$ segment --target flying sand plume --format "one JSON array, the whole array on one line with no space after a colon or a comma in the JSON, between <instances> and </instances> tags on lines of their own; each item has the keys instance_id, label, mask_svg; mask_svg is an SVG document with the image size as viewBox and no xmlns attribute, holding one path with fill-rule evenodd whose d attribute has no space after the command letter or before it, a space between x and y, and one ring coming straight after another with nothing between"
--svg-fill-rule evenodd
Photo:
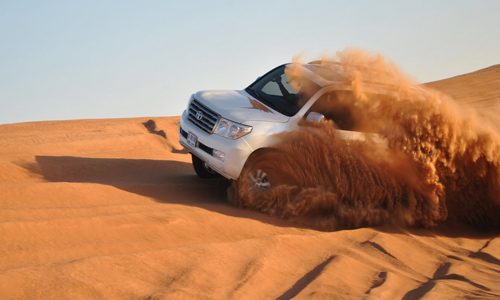
<instances>
[{"instance_id":1,"label":"flying sand plume","mask_svg":"<svg viewBox=\"0 0 500 300\"><path fill-rule=\"evenodd\" d=\"M303 124L301 131L279 135L274 150L255 154L258 159L251 159L245 167L240 178L233 186L231 201L237 205L255 209L311 226L327 230L392 223L432 227L446 220L464 221L479 227L500 228L500 136L497 129L479 120L478 115L469 108L461 107L446 96L417 84L399 72L396 66L378 55L372 55L359 50L345 50L330 58L323 58L314 72L324 78L343 82L351 91L333 91L325 94L322 106L312 107L326 116L332 116L334 120L318 124ZM266 169L273 186L268 190L260 190L250 185L248 173L249 169ZM369 138L365 141L345 141L336 129L374 132L384 139L385 143ZM292 86L302 81L303 71L298 62L294 62L285 70Z\"/></svg>"}]
</instances>

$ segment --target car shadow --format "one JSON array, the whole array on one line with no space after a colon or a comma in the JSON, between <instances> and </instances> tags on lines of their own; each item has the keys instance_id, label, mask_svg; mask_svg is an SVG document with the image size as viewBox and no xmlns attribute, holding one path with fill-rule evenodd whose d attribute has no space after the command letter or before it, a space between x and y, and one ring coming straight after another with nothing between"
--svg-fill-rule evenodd
<instances>
[{"instance_id":1,"label":"car shadow","mask_svg":"<svg viewBox=\"0 0 500 300\"><path fill-rule=\"evenodd\" d=\"M228 203L227 198L227 189L231 183L227 180L222 178L212 179L201 179L196 176L190 163L170 160L137 159L119 158L95 158L68 156L36 156L37 165L23 167L43 176L47 181L56 182L66 182L93 183L109 185L125 191L148 197L157 202L189 205L236 217L250 218L281 227L297 227L312 228L274 217L269 216L256 211L238 208ZM400 227L393 225L385 225L374 227L377 231L396 234L402 234L409 233L421 236L437 236L487 238L498 233L482 232L463 224L450 224L446 223L432 229Z\"/></svg>"},{"instance_id":2,"label":"car shadow","mask_svg":"<svg viewBox=\"0 0 500 300\"><path fill-rule=\"evenodd\" d=\"M64 182L93 183L109 185L125 191L148 197L157 202L166 203L190 205L228 215L253 219L279 226L288 227L292 225L283 220L277 219L255 211L241 209L230 205L227 201L226 191L231 182L223 178L209 179L201 179L196 176L190 163L170 160L137 159L119 158L95 158L68 156L35 156L37 165L25 166L32 172L36 172L43 176L45 180L52 182Z\"/></svg>"}]
</instances>

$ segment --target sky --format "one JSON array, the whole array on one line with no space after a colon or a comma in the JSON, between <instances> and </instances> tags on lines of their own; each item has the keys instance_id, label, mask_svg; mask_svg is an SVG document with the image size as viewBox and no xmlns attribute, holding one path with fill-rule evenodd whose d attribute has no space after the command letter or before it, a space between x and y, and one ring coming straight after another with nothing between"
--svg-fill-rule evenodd
<instances>
[{"instance_id":1,"label":"sky","mask_svg":"<svg viewBox=\"0 0 500 300\"><path fill-rule=\"evenodd\" d=\"M419 82L427 82L465 73L500 63L500 0L436 0L322 1L318 0L300 1L269 0L265 1L130 1L122 0L50 1L0 0L0 124L29 121L150 116L174 116L182 113L191 94L199 90L216 89L242 89L273 67L291 61L294 56L301 55L307 61L348 48L358 48L381 54L398 64L401 69Z\"/></svg>"}]
</instances>

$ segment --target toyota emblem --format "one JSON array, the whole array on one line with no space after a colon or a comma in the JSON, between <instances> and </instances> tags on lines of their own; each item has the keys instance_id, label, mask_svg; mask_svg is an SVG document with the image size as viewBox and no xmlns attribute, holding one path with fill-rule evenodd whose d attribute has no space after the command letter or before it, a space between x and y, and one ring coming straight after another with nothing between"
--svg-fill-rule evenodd
<instances>
[{"instance_id":1,"label":"toyota emblem","mask_svg":"<svg viewBox=\"0 0 500 300\"><path fill-rule=\"evenodd\" d=\"M203 115L202 111L197 111L195 116L197 120L202 120L203 116Z\"/></svg>"}]
</instances>

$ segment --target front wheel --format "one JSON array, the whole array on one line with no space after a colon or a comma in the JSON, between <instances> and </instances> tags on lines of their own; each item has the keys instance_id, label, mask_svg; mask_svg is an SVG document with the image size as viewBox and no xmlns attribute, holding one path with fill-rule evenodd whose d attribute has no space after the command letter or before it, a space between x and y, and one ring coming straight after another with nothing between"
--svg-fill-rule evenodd
<instances>
[{"instance_id":1,"label":"front wheel","mask_svg":"<svg viewBox=\"0 0 500 300\"><path fill-rule=\"evenodd\" d=\"M234 204L245 207L253 207L262 210L266 210L262 207L270 204L275 200L269 199L278 196L277 190L288 190L298 185L299 181L296 175L296 168L283 151L276 149L262 149L251 155L247 161L237 181L233 183L229 196L229 200Z\"/></svg>"},{"instance_id":2,"label":"front wheel","mask_svg":"<svg viewBox=\"0 0 500 300\"><path fill-rule=\"evenodd\" d=\"M202 160L196 156L192 154L191 153L192 159L192 163L195 171L198 176L198 177L206 179L219 177L220 175L213 170Z\"/></svg>"}]
</instances>

